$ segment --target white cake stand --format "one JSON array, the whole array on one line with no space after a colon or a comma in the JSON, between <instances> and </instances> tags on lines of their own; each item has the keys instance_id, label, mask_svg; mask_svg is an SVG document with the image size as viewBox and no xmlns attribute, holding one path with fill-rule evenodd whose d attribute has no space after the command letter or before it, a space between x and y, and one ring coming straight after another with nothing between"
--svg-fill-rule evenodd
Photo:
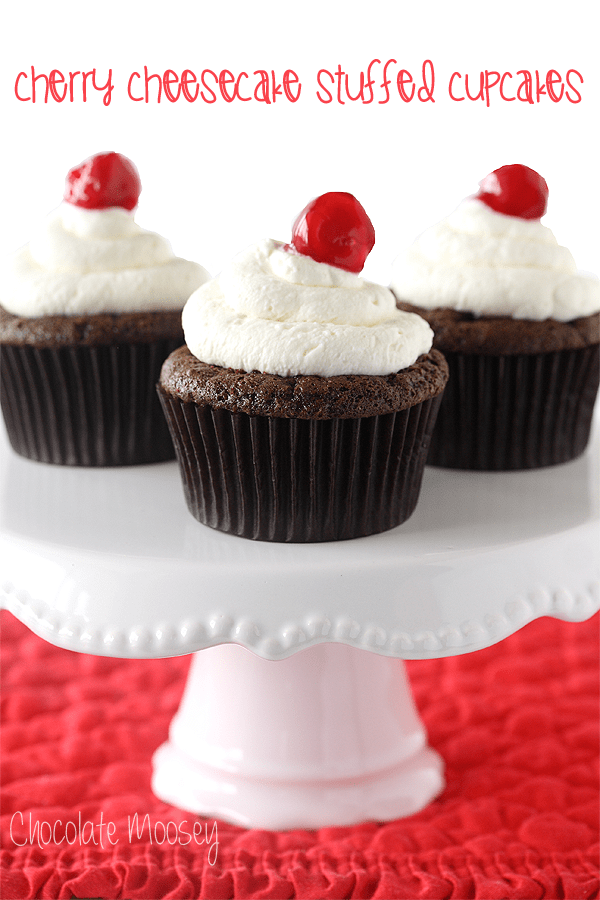
<instances>
[{"instance_id":1,"label":"white cake stand","mask_svg":"<svg viewBox=\"0 0 600 900\"><path fill-rule=\"evenodd\" d=\"M155 754L153 788L158 797L190 811L252 827L277 829L351 824L367 819L387 820L410 814L425 806L443 787L442 760L429 747L413 702L402 660L456 655L490 646L541 615L582 622L600 608L598 560L599 428L585 457L560 467L517 473L467 473L427 468L417 510L407 523L384 534L345 542L305 545L257 543L215 532L197 523L186 510L176 464L101 470L54 467L20 459L9 449L3 427L0 432L0 594L4 605L37 634L58 646L87 653L136 659L195 653L183 698L166 743Z\"/></svg>"}]
</instances>

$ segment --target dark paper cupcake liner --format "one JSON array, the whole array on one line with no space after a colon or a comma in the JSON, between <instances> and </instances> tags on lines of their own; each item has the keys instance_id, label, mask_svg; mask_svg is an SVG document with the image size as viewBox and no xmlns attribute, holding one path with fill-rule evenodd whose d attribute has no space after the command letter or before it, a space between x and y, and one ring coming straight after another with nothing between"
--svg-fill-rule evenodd
<instances>
[{"instance_id":1,"label":"dark paper cupcake liner","mask_svg":"<svg viewBox=\"0 0 600 900\"><path fill-rule=\"evenodd\" d=\"M583 453L589 440L594 404L600 377L599 346L594 346L548 353L498 356L443 352L449 365L450 377L444 393L430 447L427 463L435 466L458 469L507 471L545 467L570 461Z\"/></svg>"},{"instance_id":2,"label":"dark paper cupcake liner","mask_svg":"<svg viewBox=\"0 0 600 900\"><path fill-rule=\"evenodd\" d=\"M49 348L3 345L0 354L1 405L10 441L15 452L30 459L47 463L77 466L112 466L146 464L175 458L174 449L155 390L162 363L179 341L166 339L147 343L127 343L108 345Z\"/></svg>"},{"instance_id":3,"label":"dark paper cupcake liner","mask_svg":"<svg viewBox=\"0 0 600 900\"><path fill-rule=\"evenodd\" d=\"M439 395L401 412L355 419L308 420L251 416L183 402L159 387L159 394L172 435L180 466L187 505L193 516L207 526L248 539L281 542L314 542L350 539L389 530L408 519L417 503L429 441L439 404Z\"/></svg>"}]
</instances>

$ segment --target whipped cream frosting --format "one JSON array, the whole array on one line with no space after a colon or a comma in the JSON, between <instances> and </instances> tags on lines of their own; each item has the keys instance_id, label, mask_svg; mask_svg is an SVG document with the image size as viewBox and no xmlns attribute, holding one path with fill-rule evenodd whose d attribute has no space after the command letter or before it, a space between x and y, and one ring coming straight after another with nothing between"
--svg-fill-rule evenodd
<instances>
[{"instance_id":1,"label":"whipped cream frosting","mask_svg":"<svg viewBox=\"0 0 600 900\"><path fill-rule=\"evenodd\" d=\"M63 201L48 217L29 243L12 254L3 265L3 277L0 281L0 303L9 313L28 317L169 310L181 308L192 292L211 277L200 264L176 257L169 242L159 235L143 229L135 221L132 213L119 207L88 210Z\"/></svg>"},{"instance_id":2,"label":"whipped cream frosting","mask_svg":"<svg viewBox=\"0 0 600 900\"><path fill-rule=\"evenodd\" d=\"M600 280L593 275L578 271L574 260L568 249L559 245L552 231L536 219L530 220L498 213L476 198L467 198L450 216L423 232L410 247L395 260L390 287L399 299L428 309L446 307L479 315L501 315L533 320L554 319L565 322L600 311Z\"/></svg>"},{"instance_id":3,"label":"whipped cream frosting","mask_svg":"<svg viewBox=\"0 0 600 900\"><path fill-rule=\"evenodd\" d=\"M184 308L182 319L186 342L192 354L207 364L247 371L258 371L278 375L318 375L326 377L345 374L387 375L408 367L431 348L433 334L428 324L418 315L398 311L390 289L369 282L350 272L315 261L307 256L284 250L282 245L267 239L240 252L220 275L194 292Z\"/></svg>"}]
</instances>

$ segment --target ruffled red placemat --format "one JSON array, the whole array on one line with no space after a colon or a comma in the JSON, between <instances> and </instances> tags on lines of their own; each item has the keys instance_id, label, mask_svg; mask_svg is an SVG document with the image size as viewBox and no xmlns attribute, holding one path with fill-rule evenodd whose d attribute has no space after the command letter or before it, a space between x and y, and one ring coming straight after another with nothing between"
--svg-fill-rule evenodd
<instances>
[{"instance_id":1,"label":"ruffled red placemat","mask_svg":"<svg viewBox=\"0 0 600 900\"><path fill-rule=\"evenodd\" d=\"M354 898L458 900L536 900L540 898L596 899L600 892L598 755L599 727L598 617L576 625L542 618L492 648L454 658L406 663L431 744L445 758L447 788L427 809L405 820L314 831L266 832L200 819L158 801L150 792L151 754L164 740L183 688L190 657L136 661L99 658L57 649L32 634L10 614L2 612L2 898L122 898L146 900L165 898ZM137 812L138 818L130 839L127 827Z\"/></svg>"}]
</instances>

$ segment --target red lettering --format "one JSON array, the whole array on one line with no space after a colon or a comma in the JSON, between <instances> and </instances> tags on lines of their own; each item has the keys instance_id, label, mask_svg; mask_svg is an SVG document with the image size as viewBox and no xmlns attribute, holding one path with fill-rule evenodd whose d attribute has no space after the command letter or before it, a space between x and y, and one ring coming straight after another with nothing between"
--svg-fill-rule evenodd
<instances>
[{"instance_id":1,"label":"red lettering","mask_svg":"<svg viewBox=\"0 0 600 900\"><path fill-rule=\"evenodd\" d=\"M35 103L36 101L36 84L38 80L43 79L45 82L45 97L44 102L47 103L48 101L49 85L47 76L43 74L36 76L35 73L34 66L31 67L32 79L32 102Z\"/></svg>"},{"instance_id":2,"label":"red lettering","mask_svg":"<svg viewBox=\"0 0 600 900\"><path fill-rule=\"evenodd\" d=\"M333 98L332 94L322 83L321 79L321 75L326 75L330 77L332 84L335 80L333 74L329 71L325 69L320 69L317 75L317 80L319 87L323 89L326 93L328 95L328 99L324 99L321 95L317 89L316 95L320 102L327 104L332 102Z\"/></svg>"},{"instance_id":3,"label":"red lettering","mask_svg":"<svg viewBox=\"0 0 600 900\"><path fill-rule=\"evenodd\" d=\"M254 97L257 101L270 104L269 89L269 78L268 73L264 70L257 70L252 74L261 76L258 84L255 86Z\"/></svg>"},{"instance_id":4,"label":"red lettering","mask_svg":"<svg viewBox=\"0 0 600 900\"><path fill-rule=\"evenodd\" d=\"M295 103L299 99L302 86L296 73L292 70L286 70L283 79L283 85L286 98L291 102ZM290 84L298 85L298 89L295 96L290 87Z\"/></svg>"},{"instance_id":5,"label":"red lettering","mask_svg":"<svg viewBox=\"0 0 600 900\"><path fill-rule=\"evenodd\" d=\"M500 73L498 72L485 70L485 90L486 106L489 107L490 105L490 89L500 82ZM496 76L495 80L490 81L490 76Z\"/></svg>"},{"instance_id":6,"label":"red lettering","mask_svg":"<svg viewBox=\"0 0 600 900\"><path fill-rule=\"evenodd\" d=\"M517 97L509 97L505 96L504 91L504 81L506 77L512 78L513 77L511 73L505 72L502 76L500 83L500 95L503 100L508 101L514 101Z\"/></svg>"},{"instance_id":7,"label":"red lettering","mask_svg":"<svg viewBox=\"0 0 600 900\"><path fill-rule=\"evenodd\" d=\"M235 98L235 88L232 96L231 97L227 91L227 85L234 84L235 82L235 78L229 70L222 70L219 75L219 86L221 95L226 102L231 103Z\"/></svg>"},{"instance_id":8,"label":"red lettering","mask_svg":"<svg viewBox=\"0 0 600 900\"><path fill-rule=\"evenodd\" d=\"M387 72L388 66L397 62L394 58L386 62L384 66L383 75L383 81L380 86L385 89L386 95L384 100L379 101L380 105L389 102L390 98L389 86L391 83L387 76Z\"/></svg>"},{"instance_id":9,"label":"red lettering","mask_svg":"<svg viewBox=\"0 0 600 900\"><path fill-rule=\"evenodd\" d=\"M382 62L378 59L373 59L369 64L367 70L367 79L365 83L365 88L367 88L370 96L368 100L363 99L364 103L368 104L372 102L374 98L373 88L374 80L371 76L371 71L372 67L376 64L380 64Z\"/></svg>"},{"instance_id":10,"label":"red lettering","mask_svg":"<svg viewBox=\"0 0 600 900\"><path fill-rule=\"evenodd\" d=\"M109 106L113 89L112 80L112 69L109 69L106 83L102 85L96 83L96 69L83 73L79 71L69 72L68 79L59 69L52 69L48 75L42 73L36 74L35 67L31 65L31 96L25 97L20 93L21 87L20 83L23 78L28 79L29 75L25 71L19 72L15 81L14 90L16 100L35 103L42 98L38 96L38 82L42 82L44 86L44 103L48 103L50 99L57 103L63 103L67 98L67 91L69 102L74 102L76 76L82 76L82 101L87 103L87 79L91 78L94 90L104 92L104 105ZM130 77L129 86L130 88L132 79Z\"/></svg>"},{"instance_id":11,"label":"red lettering","mask_svg":"<svg viewBox=\"0 0 600 900\"><path fill-rule=\"evenodd\" d=\"M98 91L105 91L103 99L103 103L106 107L110 105L113 88L112 81L112 69L108 69L107 81L105 85L96 85L96 71L95 67L92 71L92 84L94 89Z\"/></svg>"},{"instance_id":12,"label":"red lettering","mask_svg":"<svg viewBox=\"0 0 600 900\"><path fill-rule=\"evenodd\" d=\"M160 105L162 93L162 77L156 73L149 74L147 65L144 68L145 92L144 97L145 103L149 103L149 85L152 80L156 79L158 82L158 93L156 101Z\"/></svg>"},{"instance_id":13,"label":"red lettering","mask_svg":"<svg viewBox=\"0 0 600 900\"><path fill-rule=\"evenodd\" d=\"M562 85L562 78L556 70L550 69L547 74L546 79L546 85L549 97L555 103L560 101L564 92L564 85ZM554 91L554 85L556 84L560 84L561 86L559 95Z\"/></svg>"},{"instance_id":14,"label":"red lettering","mask_svg":"<svg viewBox=\"0 0 600 900\"><path fill-rule=\"evenodd\" d=\"M341 92L342 76L345 74L341 68L341 65L339 65L336 71L337 81L337 102L341 105L345 105L345 101L342 99Z\"/></svg>"},{"instance_id":15,"label":"red lettering","mask_svg":"<svg viewBox=\"0 0 600 900\"><path fill-rule=\"evenodd\" d=\"M173 103L178 100L181 92L181 85L179 85L179 76L172 69L167 69L164 74L163 79L163 83L165 94L168 100ZM173 94L171 87L172 84L177 84L178 86L176 94Z\"/></svg>"},{"instance_id":16,"label":"red lettering","mask_svg":"<svg viewBox=\"0 0 600 900\"><path fill-rule=\"evenodd\" d=\"M203 70L201 77L201 81L204 88L212 94L212 99L207 99L202 90L201 95L203 100L208 103L214 103L217 98L216 93L206 84L205 77L207 75L211 75L214 79L217 84L220 78L211 70Z\"/></svg>"},{"instance_id":17,"label":"red lettering","mask_svg":"<svg viewBox=\"0 0 600 900\"><path fill-rule=\"evenodd\" d=\"M483 99L484 77L483 72L480 72L479 81L479 92L476 96L471 96L469 89L469 76L467 73L465 76L465 88L468 99L473 100Z\"/></svg>"},{"instance_id":18,"label":"red lettering","mask_svg":"<svg viewBox=\"0 0 600 900\"><path fill-rule=\"evenodd\" d=\"M17 99L24 102L31 100L31 97L21 97L19 93L19 82L22 76L23 77L27 78L27 74L24 72L20 72L16 78L14 91Z\"/></svg>"},{"instance_id":19,"label":"red lettering","mask_svg":"<svg viewBox=\"0 0 600 900\"><path fill-rule=\"evenodd\" d=\"M422 75L423 85L418 92L418 97L421 102L426 102L428 101L435 102L433 95L435 80L434 66L431 60L425 60L422 67ZM428 87L428 76L432 84Z\"/></svg>"},{"instance_id":20,"label":"red lettering","mask_svg":"<svg viewBox=\"0 0 600 900\"><path fill-rule=\"evenodd\" d=\"M360 84L359 93L355 96L351 96L349 89L349 77L347 73L345 75L345 93L349 100L354 101L361 99L364 103L364 98L363 94L365 85L364 78L364 74L361 70L360 77Z\"/></svg>"},{"instance_id":21,"label":"red lettering","mask_svg":"<svg viewBox=\"0 0 600 900\"><path fill-rule=\"evenodd\" d=\"M49 81L50 91L53 98L56 102L62 102L66 96L67 88L64 77L60 71L55 69L50 72ZM57 89L57 84L64 85L64 88L62 96Z\"/></svg>"},{"instance_id":22,"label":"red lettering","mask_svg":"<svg viewBox=\"0 0 600 900\"><path fill-rule=\"evenodd\" d=\"M83 102L87 102L87 78L92 74L91 70L90 72L82 73L83 84L82 85L82 92Z\"/></svg>"},{"instance_id":23,"label":"red lettering","mask_svg":"<svg viewBox=\"0 0 600 900\"><path fill-rule=\"evenodd\" d=\"M80 70L75 72L69 72L69 96L70 102L74 102L74 80L76 76L81 74Z\"/></svg>"},{"instance_id":24,"label":"red lettering","mask_svg":"<svg viewBox=\"0 0 600 900\"><path fill-rule=\"evenodd\" d=\"M249 97L245 97L240 94L240 81L242 77L248 78L247 72L243 72L237 77L235 92L238 99L244 102L250 101L253 98Z\"/></svg>"},{"instance_id":25,"label":"red lettering","mask_svg":"<svg viewBox=\"0 0 600 900\"><path fill-rule=\"evenodd\" d=\"M135 102L139 102L143 101L143 97L134 97L131 91L132 84L133 78L141 78L140 72L132 72L128 80L128 85L127 89L128 97Z\"/></svg>"},{"instance_id":26,"label":"red lettering","mask_svg":"<svg viewBox=\"0 0 600 900\"><path fill-rule=\"evenodd\" d=\"M181 88L185 99L189 102L195 102L198 96L199 90L199 86L197 82L197 79L193 71L187 69L183 71L181 78ZM191 95L189 88L190 83L195 85L195 93Z\"/></svg>"},{"instance_id":27,"label":"red lettering","mask_svg":"<svg viewBox=\"0 0 600 900\"><path fill-rule=\"evenodd\" d=\"M276 102L276 97L282 94L281 85L277 84L274 70L271 70L272 92L272 102Z\"/></svg>"},{"instance_id":28,"label":"red lettering","mask_svg":"<svg viewBox=\"0 0 600 900\"><path fill-rule=\"evenodd\" d=\"M523 75L524 77L517 91L517 97L520 101L525 102L534 103L532 93L532 80L531 73L527 70L520 70L516 73L519 75Z\"/></svg>"},{"instance_id":29,"label":"red lettering","mask_svg":"<svg viewBox=\"0 0 600 900\"><path fill-rule=\"evenodd\" d=\"M449 87L449 94L452 100L458 102L463 101L466 97L460 97L454 96L453 91L453 82L455 77L462 78L461 73L455 71L450 78Z\"/></svg>"},{"instance_id":30,"label":"red lettering","mask_svg":"<svg viewBox=\"0 0 600 900\"><path fill-rule=\"evenodd\" d=\"M403 69L398 73L397 80L397 86L401 99L405 102L409 102L413 99L416 87L415 86L411 74L407 70ZM412 88L409 96L406 92L404 86L406 84L411 84Z\"/></svg>"},{"instance_id":31,"label":"red lettering","mask_svg":"<svg viewBox=\"0 0 600 900\"><path fill-rule=\"evenodd\" d=\"M582 85L584 82L583 76L577 70L571 69L567 71L566 78L567 83L576 95L577 99L572 99L568 91L566 91L566 95L569 102L574 103L580 103L582 98L580 93L570 81L570 75L577 75Z\"/></svg>"},{"instance_id":32,"label":"red lettering","mask_svg":"<svg viewBox=\"0 0 600 900\"><path fill-rule=\"evenodd\" d=\"M545 82L540 82L539 73L537 69L535 73L536 79L536 102L540 103L540 97L546 94L546 89Z\"/></svg>"}]
</instances>

